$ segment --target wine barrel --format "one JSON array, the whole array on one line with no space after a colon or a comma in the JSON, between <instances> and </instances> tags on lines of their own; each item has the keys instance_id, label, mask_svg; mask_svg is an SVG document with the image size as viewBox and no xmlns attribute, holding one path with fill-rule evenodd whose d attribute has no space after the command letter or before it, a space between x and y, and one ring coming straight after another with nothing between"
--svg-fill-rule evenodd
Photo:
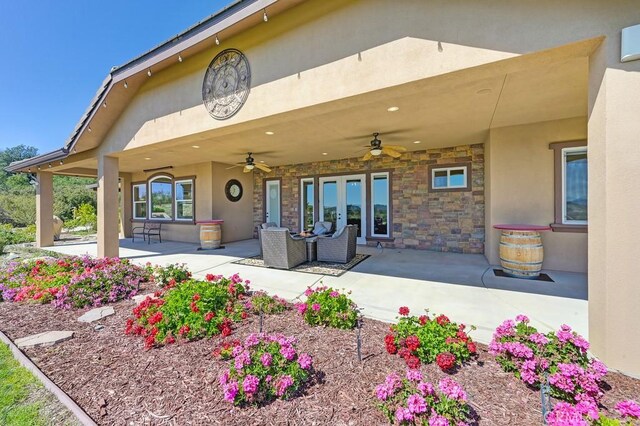
<instances>
[{"instance_id":1,"label":"wine barrel","mask_svg":"<svg viewBox=\"0 0 640 426\"><path fill-rule=\"evenodd\" d=\"M540 233L533 231L507 230L503 230L500 238L499 253L502 268L506 274L519 278L534 278L538 277L542 268L544 253Z\"/></svg>"},{"instance_id":2,"label":"wine barrel","mask_svg":"<svg viewBox=\"0 0 640 426\"><path fill-rule=\"evenodd\" d=\"M201 224L200 235L201 248L205 250L210 249L216 249L220 247L221 241L221 228L219 224Z\"/></svg>"}]
</instances>

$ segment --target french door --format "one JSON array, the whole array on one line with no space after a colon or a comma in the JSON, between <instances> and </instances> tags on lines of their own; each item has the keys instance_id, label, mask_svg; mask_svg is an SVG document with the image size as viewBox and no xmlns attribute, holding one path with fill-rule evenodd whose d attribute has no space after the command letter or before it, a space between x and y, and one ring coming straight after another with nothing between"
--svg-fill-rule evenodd
<instances>
[{"instance_id":1,"label":"french door","mask_svg":"<svg viewBox=\"0 0 640 426\"><path fill-rule=\"evenodd\" d=\"M265 183L265 199L266 205L265 216L266 222L274 222L279 228L281 225L281 221L280 180L267 180Z\"/></svg>"},{"instance_id":2,"label":"french door","mask_svg":"<svg viewBox=\"0 0 640 426\"><path fill-rule=\"evenodd\" d=\"M319 179L319 215L320 221L329 221L333 223L335 231L345 225L356 225L357 228L358 244L366 244L366 236L366 175L350 175L348 176L324 177Z\"/></svg>"}]
</instances>

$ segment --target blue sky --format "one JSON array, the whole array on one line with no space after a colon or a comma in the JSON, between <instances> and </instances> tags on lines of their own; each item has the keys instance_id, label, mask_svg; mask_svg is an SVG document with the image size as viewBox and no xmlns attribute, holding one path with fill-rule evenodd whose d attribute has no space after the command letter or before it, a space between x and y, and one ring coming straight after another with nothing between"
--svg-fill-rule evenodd
<instances>
[{"instance_id":1,"label":"blue sky","mask_svg":"<svg viewBox=\"0 0 640 426\"><path fill-rule=\"evenodd\" d=\"M21 144L36 146L41 153L62 147L112 66L120 65L166 40L227 5L232 0L185 0L181 1L135 0L114 0L107 2L92 0L39 0L0 0L0 149Z\"/></svg>"}]
</instances>

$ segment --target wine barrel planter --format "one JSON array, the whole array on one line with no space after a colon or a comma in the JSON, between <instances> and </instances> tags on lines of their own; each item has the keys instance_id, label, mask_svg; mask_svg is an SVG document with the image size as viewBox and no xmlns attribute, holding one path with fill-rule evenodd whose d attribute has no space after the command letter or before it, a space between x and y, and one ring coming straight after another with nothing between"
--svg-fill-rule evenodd
<instances>
[{"instance_id":1,"label":"wine barrel planter","mask_svg":"<svg viewBox=\"0 0 640 426\"><path fill-rule=\"evenodd\" d=\"M495 228L502 230L499 247L499 254L501 266L506 274L518 278L532 279L538 277L542 268L544 256L544 251L540 234L538 231L548 230L548 227L544 227L532 225L496 225Z\"/></svg>"},{"instance_id":2,"label":"wine barrel planter","mask_svg":"<svg viewBox=\"0 0 640 426\"><path fill-rule=\"evenodd\" d=\"M221 245L221 240L222 234L220 225L224 222L220 220L215 220L213 221L208 221L198 222L200 225L200 237L201 249L204 250L218 249Z\"/></svg>"}]
</instances>

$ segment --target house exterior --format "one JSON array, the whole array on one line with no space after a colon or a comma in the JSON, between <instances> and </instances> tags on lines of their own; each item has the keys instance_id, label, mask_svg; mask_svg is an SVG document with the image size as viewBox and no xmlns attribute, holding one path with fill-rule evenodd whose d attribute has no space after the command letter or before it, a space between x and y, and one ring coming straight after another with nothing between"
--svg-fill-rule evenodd
<instances>
[{"instance_id":1,"label":"house exterior","mask_svg":"<svg viewBox=\"0 0 640 426\"><path fill-rule=\"evenodd\" d=\"M553 226L544 236L545 269L588 273L590 338L593 352L613 368L640 375L640 327L630 328L640 296L635 270L640 232L635 219L640 203L635 183L639 178L640 143L640 61L621 62L621 33L640 22L640 9L634 1L492 2L416 0L240 0L162 45L117 68L112 69L71 137L62 149L11 165L10 170L38 174L38 246L52 245L52 174L98 177L98 246L100 256L118 255L119 222L125 236L144 220L163 222L163 239L198 242L198 220L223 219L223 241L254 238L256 226L268 220L299 231L319 220L358 224L360 244L466 253L483 253L491 264L498 264L499 232L492 227L499 223L527 223ZM399 147L400 156L379 155L363 161L372 140ZM232 166L249 156L251 165L268 165L270 171Z\"/></svg>"}]
</instances>

